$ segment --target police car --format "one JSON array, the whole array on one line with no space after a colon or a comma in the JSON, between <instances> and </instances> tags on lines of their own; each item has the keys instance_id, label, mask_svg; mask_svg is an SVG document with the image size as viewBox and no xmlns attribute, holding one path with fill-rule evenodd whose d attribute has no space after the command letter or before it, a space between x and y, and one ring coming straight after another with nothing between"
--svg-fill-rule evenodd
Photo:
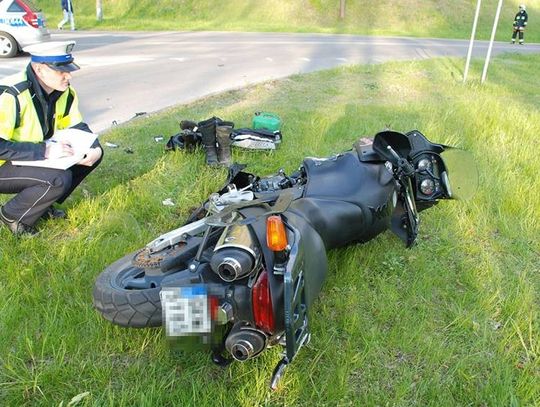
<instances>
[{"instance_id":1,"label":"police car","mask_svg":"<svg viewBox=\"0 0 540 407\"><path fill-rule=\"evenodd\" d=\"M20 50L28 45L49 40L50 34L46 27L45 19L40 9L28 0L0 0L0 58L7 58L15 56Z\"/></svg>"}]
</instances>

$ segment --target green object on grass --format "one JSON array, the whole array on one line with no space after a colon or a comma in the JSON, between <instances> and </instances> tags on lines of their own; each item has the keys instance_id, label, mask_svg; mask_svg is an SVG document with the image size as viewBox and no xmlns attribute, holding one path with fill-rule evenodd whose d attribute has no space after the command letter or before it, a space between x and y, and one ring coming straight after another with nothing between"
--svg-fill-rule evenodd
<instances>
[{"instance_id":1,"label":"green object on grass","mask_svg":"<svg viewBox=\"0 0 540 407\"><path fill-rule=\"evenodd\" d=\"M253 118L252 123L252 129L263 129L271 131L277 131L281 130L282 121L276 114L265 112L256 112Z\"/></svg>"}]
</instances>

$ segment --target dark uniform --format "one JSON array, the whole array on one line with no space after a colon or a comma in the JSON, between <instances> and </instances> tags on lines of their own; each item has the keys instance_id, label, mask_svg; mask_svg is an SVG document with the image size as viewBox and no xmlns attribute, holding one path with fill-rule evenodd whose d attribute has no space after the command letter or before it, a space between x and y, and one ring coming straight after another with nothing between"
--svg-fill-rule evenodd
<instances>
[{"instance_id":1,"label":"dark uniform","mask_svg":"<svg viewBox=\"0 0 540 407\"><path fill-rule=\"evenodd\" d=\"M512 39L511 43L514 44L517 35L519 34L519 44L522 45L524 44L524 31L527 25L528 19L528 15L525 9L525 5L520 5L519 10L515 17L513 24L513 30Z\"/></svg>"},{"instance_id":2,"label":"dark uniform","mask_svg":"<svg viewBox=\"0 0 540 407\"><path fill-rule=\"evenodd\" d=\"M6 78L1 82L0 95L0 193L17 194L0 208L0 220L9 226L14 234L33 232L33 226L46 212L50 212L54 202L62 203L85 177L99 165L101 158L91 166L75 165L66 170L14 165L10 162L17 160L23 161L44 159L46 147L44 140L50 138L56 130L71 128L92 132L83 120L78 108L78 99L75 90L70 86L64 91L54 90L49 94L42 88L30 63L24 72ZM62 64L66 71L78 69L69 53L69 58ZM54 59L36 58L39 63L54 63ZM100 147L97 139L92 147Z\"/></svg>"}]
</instances>

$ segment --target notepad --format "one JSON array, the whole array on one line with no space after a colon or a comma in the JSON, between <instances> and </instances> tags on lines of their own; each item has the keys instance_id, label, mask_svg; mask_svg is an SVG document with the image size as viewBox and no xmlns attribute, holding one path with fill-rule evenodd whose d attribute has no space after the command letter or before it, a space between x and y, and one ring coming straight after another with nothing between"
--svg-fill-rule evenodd
<instances>
[{"instance_id":1,"label":"notepad","mask_svg":"<svg viewBox=\"0 0 540 407\"><path fill-rule=\"evenodd\" d=\"M74 152L72 156L63 157L59 158L30 161L12 161L12 165L38 167L60 169L66 169L76 164L81 161L91 148L92 145L98 136L96 134L76 129L64 129L56 132L50 139L46 140L46 143L58 142L67 140L72 147Z\"/></svg>"}]
</instances>

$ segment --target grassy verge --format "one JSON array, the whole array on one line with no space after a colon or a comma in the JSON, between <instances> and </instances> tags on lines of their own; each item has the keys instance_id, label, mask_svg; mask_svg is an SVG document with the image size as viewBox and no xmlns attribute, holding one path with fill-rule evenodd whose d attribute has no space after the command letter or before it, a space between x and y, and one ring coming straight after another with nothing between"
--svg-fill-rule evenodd
<instances>
[{"instance_id":1,"label":"grassy verge","mask_svg":"<svg viewBox=\"0 0 540 407\"><path fill-rule=\"evenodd\" d=\"M532 81L523 86L523 78L538 70L540 57L508 55L493 60L488 84L460 84L461 59L447 59L344 68L288 78L218 95L113 129L102 137L121 146L117 149L107 149L105 162L66 203L70 220L43 223L38 238L17 240L0 228L0 262L3 271L0 287L0 405L66 405L78 395L80 405L224 405L403 405L464 406L535 405L540 398L539 240L540 172L537 142L540 131L540 83ZM312 339L289 368L277 393L266 389L270 374L281 355L277 348L257 359L222 370L212 365L206 352L171 351L165 344L160 330L125 330L110 325L91 308L91 292L94 279L107 264L183 222L189 207L198 203L223 182L226 171L205 166L202 151L166 153L152 136L176 134L180 118L199 120L216 115L246 127L255 110L275 111L284 119L284 143L275 153L234 151L234 159L255 173L270 174L280 167L294 171L304 156L325 156L349 148L359 136L372 135L386 126L403 131L418 128L434 141L464 147L476 156L482 183L473 201L444 203L423 213L419 244L409 251L389 232L369 243L330 252L330 274L312 316ZM471 78L480 76L481 61L472 64ZM173 207L161 205L167 197L177 204Z\"/></svg>"},{"instance_id":2,"label":"grassy verge","mask_svg":"<svg viewBox=\"0 0 540 407\"><path fill-rule=\"evenodd\" d=\"M339 0L266 0L262 2L253 0L159 0L139 0L103 1L103 22L96 22L96 2L92 0L77 0L74 4L78 29L129 30L183 30L308 32L453 38L470 38L476 2L468 0L399 0L359 1L347 0L344 20L339 18ZM483 0L476 38L486 40L490 37L498 0ZM504 2L501 13L497 39L503 41L510 40L512 23L520 1L512 0ZM540 42L540 12L540 0L528 0L527 5L530 21L526 36L527 42ZM39 4L45 11L49 27L55 28L62 15L58 0L40 0Z\"/></svg>"}]
</instances>

